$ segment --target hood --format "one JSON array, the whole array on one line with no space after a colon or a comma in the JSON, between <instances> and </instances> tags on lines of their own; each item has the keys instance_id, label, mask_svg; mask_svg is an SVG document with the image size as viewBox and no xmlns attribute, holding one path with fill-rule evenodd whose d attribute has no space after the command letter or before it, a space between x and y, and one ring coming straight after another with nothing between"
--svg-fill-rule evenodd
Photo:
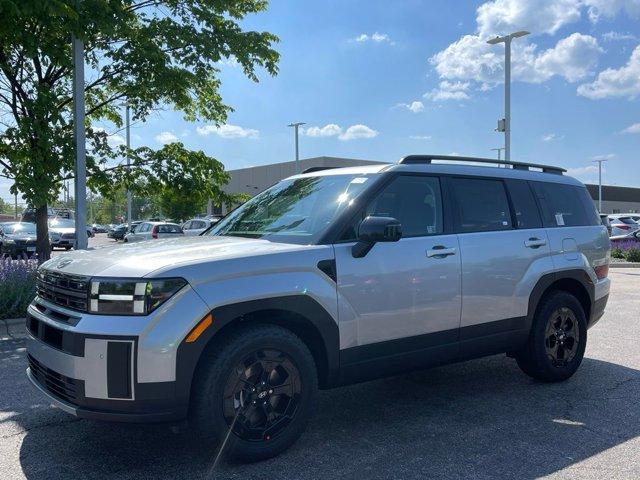
<instances>
[{"instance_id":1,"label":"hood","mask_svg":"<svg viewBox=\"0 0 640 480\"><path fill-rule=\"evenodd\" d=\"M36 240L36 234L24 233L18 233L14 234L5 234L5 237L12 240L34 241Z\"/></svg>"},{"instance_id":2,"label":"hood","mask_svg":"<svg viewBox=\"0 0 640 480\"><path fill-rule=\"evenodd\" d=\"M49 232L61 234L68 233L75 233L75 228L73 227L49 227Z\"/></svg>"},{"instance_id":3,"label":"hood","mask_svg":"<svg viewBox=\"0 0 640 480\"><path fill-rule=\"evenodd\" d=\"M41 268L67 273L88 276L126 277L138 278L151 275L157 270L190 265L204 262L262 255L273 253L301 250L309 247L301 245L278 243L265 240L232 237L196 236L192 237L179 237L100 247L95 249L74 251L56 257L44 263Z\"/></svg>"}]
</instances>

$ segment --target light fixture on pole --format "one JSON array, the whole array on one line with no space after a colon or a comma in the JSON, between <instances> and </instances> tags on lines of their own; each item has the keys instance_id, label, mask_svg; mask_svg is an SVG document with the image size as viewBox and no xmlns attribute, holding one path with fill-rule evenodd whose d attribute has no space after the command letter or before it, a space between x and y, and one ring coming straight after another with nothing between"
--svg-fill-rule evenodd
<instances>
[{"instance_id":1,"label":"light fixture on pole","mask_svg":"<svg viewBox=\"0 0 640 480\"><path fill-rule=\"evenodd\" d=\"M608 160L607 158L599 158L592 160L597 163L598 163L598 175L599 179L598 186L598 212L602 214L602 163Z\"/></svg>"},{"instance_id":2,"label":"light fixture on pole","mask_svg":"<svg viewBox=\"0 0 640 480\"><path fill-rule=\"evenodd\" d=\"M300 173L299 156L299 127L306 124L305 122L297 122L288 124L288 127L294 127L295 143L295 155L296 173Z\"/></svg>"},{"instance_id":3,"label":"light fixture on pole","mask_svg":"<svg viewBox=\"0 0 640 480\"><path fill-rule=\"evenodd\" d=\"M73 35L72 40L73 62L73 129L75 149L75 177L74 181L75 219L75 249L86 249L88 245L86 223L86 157L85 120L84 81L84 45L83 40ZM76 0L76 8L79 13L80 1Z\"/></svg>"},{"instance_id":4,"label":"light fixture on pole","mask_svg":"<svg viewBox=\"0 0 640 480\"><path fill-rule=\"evenodd\" d=\"M503 131L505 134L505 160L510 161L511 157L510 139L511 133L511 115L510 108L511 70L511 43L514 38L522 37L529 34L531 32L523 31L518 31L505 36L493 38L486 43L493 45L500 43L505 43L505 115L504 119L498 122L498 131Z\"/></svg>"}]
</instances>

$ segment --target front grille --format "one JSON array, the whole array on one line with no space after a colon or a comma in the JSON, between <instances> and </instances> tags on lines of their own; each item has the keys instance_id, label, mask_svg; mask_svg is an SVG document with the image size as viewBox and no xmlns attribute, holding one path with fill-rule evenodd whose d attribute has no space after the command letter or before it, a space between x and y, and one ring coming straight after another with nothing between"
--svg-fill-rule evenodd
<instances>
[{"instance_id":1,"label":"front grille","mask_svg":"<svg viewBox=\"0 0 640 480\"><path fill-rule=\"evenodd\" d=\"M62 239L75 239L75 233L63 233L61 236Z\"/></svg>"},{"instance_id":2,"label":"front grille","mask_svg":"<svg viewBox=\"0 0 640 480\"><path fill-rule=\"evenodd\" d=\"M44 366L33 357L28 355L28 362L30 370L33 376L38 383L49 392L55 396L70 403L75 403L78 397L79 389L79 381L73 378L67 377Z\"/></svg>"},{"instance_id":3,"label":"front grille","mask_svg":"<svg viewBox=\"0 0 640 480\"><path fill-rule=\"evenodd\" d=\"M38 296L55 304L75 310L83 311L87 311L87 302L89 283L89 278L80 276L58 273L43 270L38 273L37 286L37 292Z\"/></svg>"}]
</instances>

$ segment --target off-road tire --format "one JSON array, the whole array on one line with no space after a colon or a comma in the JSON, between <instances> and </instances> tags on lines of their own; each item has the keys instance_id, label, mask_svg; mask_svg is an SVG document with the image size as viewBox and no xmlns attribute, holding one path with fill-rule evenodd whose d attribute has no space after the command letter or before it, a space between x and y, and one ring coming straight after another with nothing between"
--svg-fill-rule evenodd
<instances>
[{"instance_id":1,"label":"off-road tire","mask_svg":"<svg viewBox=\"0 0 640 480\"><path fill-rule=\"evenodd\" d=\"M584 355L587 339L587 324L584 310L577 298L565 291L554 291L543 298L536 311L528 341L524 348L515 355L518 365L524 373L538 380L548 382L556 382L566 380L574 374L580 365ZM560 362L547 352L554 340L549 342L548 329L553 328L550 322L557 322L552 316L558 317L559 311L575 319L575 329L578 339L574 342L575 350L570 360Z\"/></svg>"},{"instance_id":2,"label":"off-road tire","mask_svg":"<svg viewBox=\"0 0 640 480\"><path fill-rule=\"evenodd\" d=\"M260 441L243 439L232 431L224 448L223 456L236 461L251 462L259 461L278 455L292 445L304 431L314 410L318 386L317 371L313 357L305 343L291 331L275 325L263 324L255 324L241 327L209 345L200 361L192 386L189 416L189 422L196 432L218 451L230 429L229 422L225 419L223 411L223 391L239 363L253 352L263 349L275 349L285 354L297 368L302 385L297 409L293 418L275 438Z\"/></svg>"}]
</instances>

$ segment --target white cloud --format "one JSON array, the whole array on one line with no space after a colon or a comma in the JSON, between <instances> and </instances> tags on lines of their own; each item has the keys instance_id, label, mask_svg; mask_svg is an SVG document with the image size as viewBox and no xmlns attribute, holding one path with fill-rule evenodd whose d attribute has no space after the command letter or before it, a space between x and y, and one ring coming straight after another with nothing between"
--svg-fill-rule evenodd
<instances>
[{"instance_id":1,"label":"white cloud","mask_svg":"<svg viewBox=\"0 0 640 480\"><path fill-rule=\"evenodd\" d=\"M460 100L465 100L469 98L467 91L469 88L469 82L452 82L444 80L439 83L438 87L433 89L429 92L425 93L423 96L433 101Z\"/></svg>"},{"instance_id":2,"label":"white cloud","mask_svg":"<svg viewBox=\"0 0 640 480\"><path fill-rule=\"evenodd\" d=\"M107 143L112 147L120 146L126 144L126 140L122 135L116 134L112 134L107 137Z\"/></svg>"},{"instance_id":3,"label":"white cloud","mask_svg":"<svg viewBox=\"0 0 640 480\"><path fill-rule=\"evenodd\" d=\"M432 136L428 135L410 135L409 138L413 140L431 140L432 138Z\"/></svg>"},{"instance_id":4,"label":"white cloud","mask_svg":"<svg viewBox=\"0 0 640 480\"><path fill-rule=\"evenodd\" d=\"M158 143L163 144L167 144L171 143L176 142L178 141L178 137L174 134L173 133L168 131L165 131L155 136L155 139Z\"/></svg>"},{"instance_id":5,"label":"white cloud","mask_svg":"<svg viewBox=\"0 0 640 480\"><path fill-rule=\"evenodd\" d=\"M593 178L592 176L598 173L598 165L588 165L588 166L573 168L567 168L567 174L571 176L576 177L580 179L588 179Z\"/></svg>"},{"instance_id":6,"label":"white cloud","mask_svg":"<svg viewBox=\"0 0 640 480\"><path fill-rule=\"evenodd\" d=\"M424 104L420 101L414 101L410 103L400 103L396 105L396 107L405 108L410 111L414 113L418 113L424 111Z\"/></svg>"},{"instance_id":7,"label":"white cloud","mask_svg":"<svg viewBox=\"0 0 640 480\"><path fill-rule=\"evenodd\" d=\"M387 43L391 45L396 44L391 39L389 35L384 33L375 32L372 34L368 34L364 33L351 40L360 43L372 42L375 43Z\"/></svg>"},{"instance_id":8,"label":"white cloud","mask_svg":"<svg viewBox=\"0 0 640 480\"><path fill-rule=\"evenodd\" d=\"M637 40L638 38L637 36L630 33L625 33L613 31L610 31L603 34L602 37L605 41L620 41L633 40Z\"/></svg>"},{"instance_id":9,"label":"white cloud","mask_svg":"<svg viewBox=\"0 0 640 480\"><path fill-rule=\"evenodd\" d=\"M323 127L313 126L301 130L301 134L311 137L332 137L337 136L339 140L346 141L357 139L370 138L377 136L379 132L365 125L359 124L350 126L345 130L337 124L328 124Z\"/></svg>"},{"instance_id":10,"label":"white cloud","mask_svg":"<svg viewBox=\"0 0 640 480\"><path fill-rule=\"evenodd\" d=\"M581 14L582 0L494 0L483 4L478 8L476 20L480 37L485 38L497 35L503 35L516 30L527 30L535 34L554 34L563 26L580 20Z\"/></svg>"},{"instance_id":11,"label":"white cloud","mask_svg":"<svg viewBox=\"0 0 640 480\"><path fill-rule=\"evenodd\" d=\"M256 139L259 135L259 131L254 129L244 128L243 127L229 124L219 126L213 125L206 125L201 127L197 127L196 130L198 134L204 136L212 134L218 135L219 137L227 139L234 139L243 138Z\"/></svg>"},{"instance_id":12,"label":"white cloud","mask_svg":"<svg viewBox=\"0 0 640 480\"><path fill-rule=\"evenodd\" d=\"M541 141L546 142L551 142L563 139L565 135L560 135L553 133L548 133L550 134L546 134L541 137Z\"/></svg>"},{"instance_id":13,"label":"white cloud","mask_svg":"<svg viewBox=\"0 0 640 480\"><path fill-rule=\"evenodd\" d=\"M327 137L334 136L338 135L342 133L342 128L335 124L328 124L323 127L313 126L301 130L301 134L311 137Z\"/></svg>"},{"instance_id":14,"label":"white cloud","mask_svg":"<svg viewBox=\"0 0 640 480\"><path fill-rule=\"evenodd\" d=\"M593 23L598 22L602 16L611 18L624 11L628 16L636 18L640 16L640 0L584 0L584 5L588 7L588 14L589 18Z\"/></svg>"},{"instance_id":15,"label":"white cloud","mask_svg":"<svg viewBox=\"0 0 640 480\"><path fill-rule=\"evenodd\" d=\"M367 126L362 124L356 124L348 127L344 133L340 134L338 138L343 141L346 141L358 139L366 139L376 137L379 133L378 131L374 130Z\"/></svg>"},{"instance_id":16,"label":"white cloud","mask_svg":"<svg viewBox=\"0 0 640 480\"><path fill-rule=\"evenodd\" d=\"M635 123L622 130L620 133L633 134L640 134L640 123Z\"/></svg>"},{"instance_id":17,"label":"white cloud","mask_svg":"<svg viewBox=\"0 0 640 480\"><path fill-rule=\"evenodd\" d=\"M629 99L633 99L640 95L640 46L637 46L631 55L627 64L617 69L609 68L599 73L597 77L593 82L580 85L577 90L578 94L591 99L600 99L618 97L625 97Z\"/></svg>"},{"instance_id":18,"label":"white cloud","mask_svg":"<svg viewBox=\"0 0 640 480\"><path fill-rule=\"evenodd\" d=\"M558 41L555 46L537 54L537 45L518 42L513 43L512 64L512 75L514 80L532 83L540 83L548 80L554 76L560 76L573 83L588 76L597 64L598 58L603 51L594 37L575 33ZM481 82L481 89L487 89L503 81L504 73L504 53L499 48L489 45L477 35L466 35L429 59L442 79Z\"/></svg>"},{"instance_id":19,"label":"white cloud","mask_svg":"<svg viewBox=\"0 0 640 480\"><path fill-rule=\"evenodd\" d=\"M599 160L611 160L615 158L616 156L617 155L613 153L610 153L606 154L596 155L592 157L592 160L598 161Z\"/></svg>"}]
</instances>

